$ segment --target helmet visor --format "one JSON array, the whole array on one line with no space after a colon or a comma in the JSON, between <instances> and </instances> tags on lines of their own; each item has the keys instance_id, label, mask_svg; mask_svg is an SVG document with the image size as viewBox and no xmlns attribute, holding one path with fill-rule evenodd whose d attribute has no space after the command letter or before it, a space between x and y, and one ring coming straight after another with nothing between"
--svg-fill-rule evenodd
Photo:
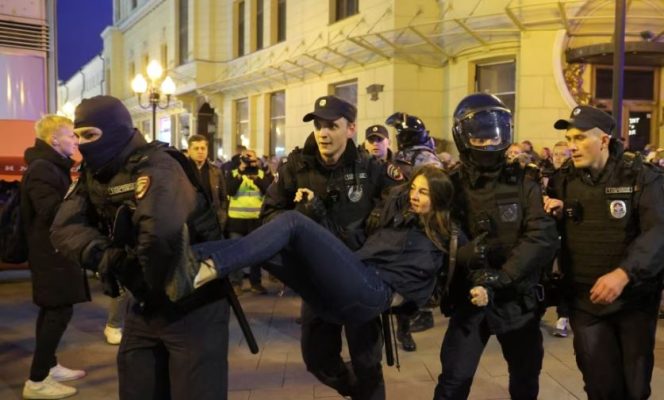
<instances>
[{"instance_id":1,"label":"helmet visor","mask_svg":"<svg viewBox=\"0 0 664 400\"><path fill-rule=\"evenodd\" d=\"M512 142L512 123L511 114L508 110L502 109L488 109L472 113L466 116L458 122L456 128L463 139L465 140L468 147L474 149L482 151L496 151L506 149Z\"/></svg>"}]
</instances>

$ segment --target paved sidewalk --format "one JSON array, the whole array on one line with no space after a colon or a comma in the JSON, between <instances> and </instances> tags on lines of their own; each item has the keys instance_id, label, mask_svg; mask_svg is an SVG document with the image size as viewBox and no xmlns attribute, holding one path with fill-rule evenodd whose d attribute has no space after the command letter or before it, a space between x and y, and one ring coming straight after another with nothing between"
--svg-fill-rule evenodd
<instances>
[{"instance_id":1,"label":"paved sidewalk","mask_svg":"<svg viewBox=\"0 0 664 400\"><path fill-rule=\"evenodd\" d=\"M299 345L299 327L294 320L299 311L300 300L288 291L284 297L277 297L278 284L268 283L269 295L244 294L240 299L249 317L261 350L259 354L253 356L246 346L234 318L232 318L229 355L230 371L230 400L289 400L342 399L335 392L321 384L306 371L301 359ZM102 332L104 326L108 301L100 292L98 282L91 278L94 302L75 306L74 316L60 347L59 361L66 366L88 370L88 376L74 384L80 391L74 399L97 400L117 399L117 376L115 368L116 347L105 344ZM0 271L0 400L20 399L23 382L27 379L34 342L34 327L37 309L32 303L29 275L26 271ZM415 335L419 351L412 353L400 352L401 371L385 366L388 399L431 400L435 381L440 369L438 354L447 320L437 314L435 329ZM580 373L576 368L570 339L553 338L547 333L556 316L548 312L542 325L546 353L540 381L540 400L585 399ZM495 338L491 339L484 354L472 388L471 399L508 399L506 366ZM656 366L653 379L653 399L664 399L664 323L660 322L656 353Z\"/></svg>"}]
</instances>

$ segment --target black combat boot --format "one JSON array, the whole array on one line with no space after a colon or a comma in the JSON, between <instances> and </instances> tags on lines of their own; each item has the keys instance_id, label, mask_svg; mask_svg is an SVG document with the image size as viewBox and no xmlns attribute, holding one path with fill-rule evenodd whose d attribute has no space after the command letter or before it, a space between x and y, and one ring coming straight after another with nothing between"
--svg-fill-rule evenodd
<instances>
[{"instance_id":1,"label":"black combat boot","mask_svg":"<svg viewBox=\"0 0 664 400\"><path fill-rule=\"evenodd\" d=\"M425 331L433 327L434 325L433 315L432 311L428 310L420 310L410 321L410 332L420 332Z\"/></svg>"},{"instance_id":2,"label":"black combat boot","mask_svg":"<svg viewBox=\"0 0 664 400\"><path fill-rule=\"evenodd\" d=\"M396 314L397 324L396 340L402 345L404 351L411 352L416 350L416 344L411 334L410 327L410 319L408 316L400 314Z\"/></svg>"}]
</instances>

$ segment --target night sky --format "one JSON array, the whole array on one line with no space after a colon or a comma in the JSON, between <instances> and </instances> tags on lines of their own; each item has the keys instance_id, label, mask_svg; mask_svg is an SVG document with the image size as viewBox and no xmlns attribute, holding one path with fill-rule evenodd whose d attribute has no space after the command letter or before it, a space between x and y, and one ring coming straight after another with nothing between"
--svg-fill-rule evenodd
<instances>
[{"instance_id":1,"label":"night sky","mask_svg":"<svg viewBox=\"0 0 664 400\"><path fill-rule=\"evenodd\" d=\"M57 0L58 32L58 76L60 80L66 81L96 55L101 53L103 46L103 42L100 35L106 26L112 25L112 0Z\"/></svg>"}]
</instances>

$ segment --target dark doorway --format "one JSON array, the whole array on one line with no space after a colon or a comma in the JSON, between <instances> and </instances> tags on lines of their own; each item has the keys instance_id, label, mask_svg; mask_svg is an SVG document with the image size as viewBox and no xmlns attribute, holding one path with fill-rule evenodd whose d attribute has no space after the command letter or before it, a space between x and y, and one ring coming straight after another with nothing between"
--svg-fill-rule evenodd
<instances>
[{"instance_id":1,"label":"dark doorway","mask_svg":"<svg viewBox=\"0 0 664 400\"><path fill-rule=\"evenodd\" d=\"M221 147L221 137L217 137L217 116L212 107L208 103L204 103L198 111L197 126L197 134L201 135L207 138L209 144L208 149L208 158L214 161L217 157L217 149Z\"/></svg>"}]
</instances>

